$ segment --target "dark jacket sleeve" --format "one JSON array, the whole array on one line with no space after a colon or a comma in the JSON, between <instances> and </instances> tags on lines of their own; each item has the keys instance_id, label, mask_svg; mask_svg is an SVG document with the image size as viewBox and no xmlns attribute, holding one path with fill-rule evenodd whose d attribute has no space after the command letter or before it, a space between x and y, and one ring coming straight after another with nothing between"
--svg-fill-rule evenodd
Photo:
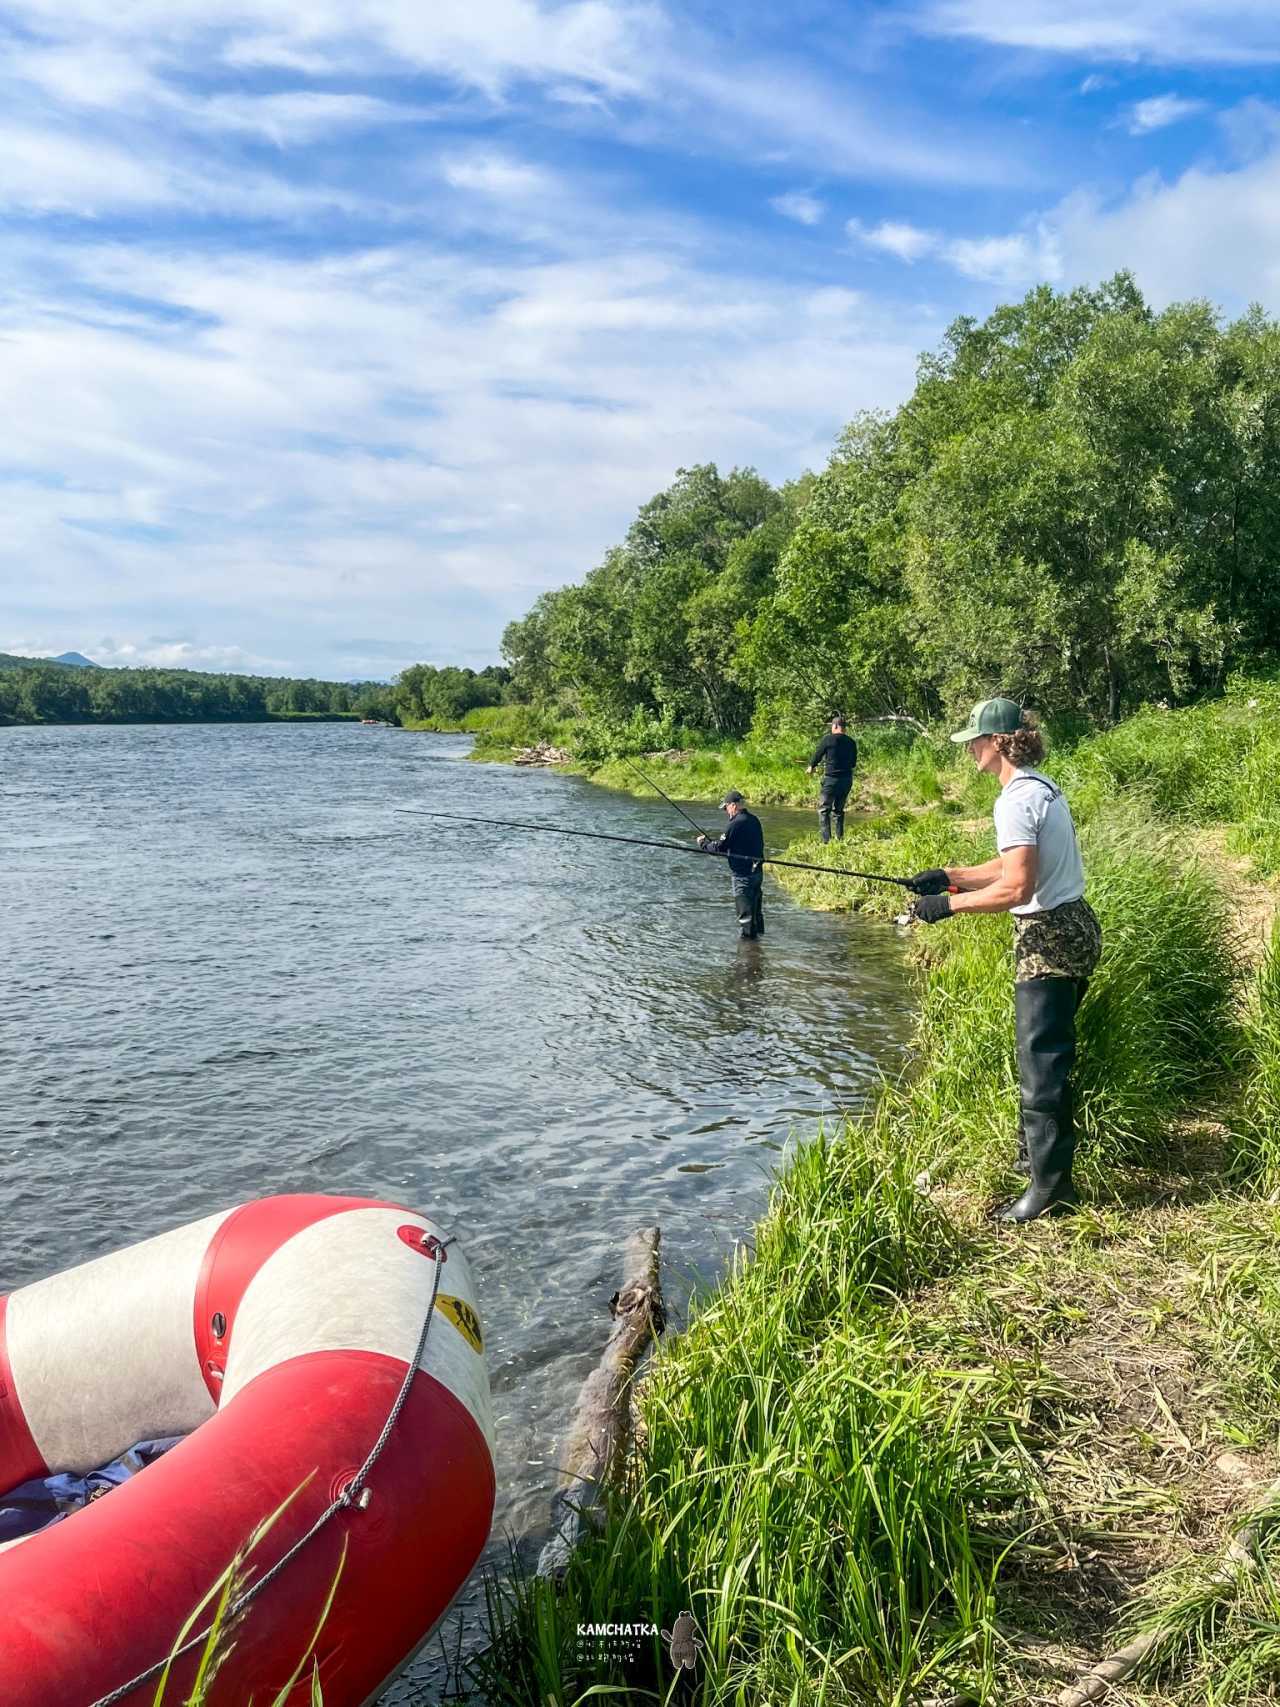
<instances>
[{"instance_id":1,"label":"dark jacket sleeve","mask_svg":"<svg viewBox=\"0 0 1280 1707\"><path fill-rule=\"evenodd\" d=\"M701 851L708 853L719 854L726 852L727 839L727 833L715 838L707 838L701 845Z\"/></svg>"},{"instance_id":2,"label":"dark jacket sleeve","mask_svg":"<svg viewBox=\"0 0 1280 1707\"><path fill-rule=\"evenodd\" d=\"M818 744L810 763L810 768L816 768L824 758L830 744L831 738L829 734L824 734Z\"/></svg>"}]
</instances>

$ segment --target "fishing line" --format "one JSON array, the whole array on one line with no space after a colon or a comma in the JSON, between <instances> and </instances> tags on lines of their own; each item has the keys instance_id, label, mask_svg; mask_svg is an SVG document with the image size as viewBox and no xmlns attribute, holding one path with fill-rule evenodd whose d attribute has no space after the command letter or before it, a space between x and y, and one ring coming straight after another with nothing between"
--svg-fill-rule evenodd
<instances>
[{"instance_id":1,"label":"fishing line","mask_svg":"<svg viewBox=\"0 0 1280 1707\"><path fill-rule=\"evenodd\" d=\"M417 809L395 808L396 812L403 815L413 815L460 823L477 824L504 830L517 829L661 849L700 855L704 850L684 844L512 820L497 820ZM807 862L798 862L767 855L756 858L752 856L756 865L773 865L908 887L910 879L898 876L828 867Z\"/></svg>"},{"instance_id":2,"label":"fishing line","mask_svg":"<svg viewBox=\"0 0 1280 1707\"><path fill-rule=\"evenodd\" d=\"M709 834L692 817L662 790L660 786L647 777L630 759L623 756L623 762L629 766L641 780L651 787L701 835Z\"/></svg>"}]
</instances>

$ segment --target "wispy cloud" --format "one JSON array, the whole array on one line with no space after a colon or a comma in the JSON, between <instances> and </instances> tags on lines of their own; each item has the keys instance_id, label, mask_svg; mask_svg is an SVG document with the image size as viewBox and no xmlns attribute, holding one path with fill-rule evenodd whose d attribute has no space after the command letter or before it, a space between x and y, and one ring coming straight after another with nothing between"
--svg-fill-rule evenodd
<instances>
[{"instance_id":1,"label":"wispy cloud","mask_svg":"<svg viewBox=\"0 0 1280 1707\"><path fill-rule=\"evenodd\" d=\"M1273 62L1280 58L1280 14L1270 0L924 0L913 15L917 27L928 33L976 38L995 45L1096 59L1235 64Z\"/></svg>"},{"instance_id":2,"label":"wispy cloud","mask_svg":"<svg viewBox=\"0 0 1280 1707\"><path fill-rule=\"evenodd\" d=\"M7 15L37 39L71 44L125 42L138 46L147 60L170 63L180 43L201 44L228 64L343 76L390 65L413 66L498 95L514 78L571 79L622 92L638 87L636 67L648 57L644 47L660 18L651 7L622 0L571 0L558 6L541 0L438 0L430 6L406 7L393 0L245 0L221 12L203 0L137 0L124 7L100 0L10 0Z\"/></svg>"},{"instance_id":3,"label":"wispy cloud","mask_svg":"<svg viewBox=\"0 0 1280 1707\"><path fill-rule=\"evenodd\" d=\"M534 164L490 151L484 151L447 159L441 164L444 180L453 188L497 198L522 200L532 196L544 195L553 187L552 175Z\"/></svg>"},{"instance_id":4,"label":"wispy cloud","mask_svg":"<svg viewBox=\"0 0 1280 1707\"><path fill-rule=\"evenodd\" d=\"M1057 282L1061 275L1061 263L1051 235L1043 230L1036 237L1023 233L972 239L954 239L945 246L944 258L956 271L969 278L1014 288L1037 282Z\"/></svg>"},{"instance_id":5,"label":"wispy cloud","mask_svg":"<svg viewBox=\"0 0 1280 1707\"><path fill-rule=\"evenodd\" d=\"M1204 110L1206 103L1202 100L1183 97L1170 93L1138 101L1130 110L1128 127L1131 135L1140 136L1175 124Z\"/></svg>"},{"instance_id":6,"label":"wispy cloud","mask_svg":"<svg viewBox=\"0 0 1280 1707\"><path fill-rule=\"evenodd\" d=\"M886 220L870 228L856 218L848 221L846 227L849 235L867 247L885 252L909 264L937 251L942 243L937 233L917 227L907 222Z\"/></svg>"},{"instance_id":7,"label":"wispy cloud","mask_svg":"<svg viewBox=\"0 0 1280 1707\"><path fill-rule=\"evenodd\" d=\"M820 200L808 192L794 191L771 198L770 205L781 215L803 225L814 226L820 223L825 213L825 206Z\"/></svg>"},{"instance_id":8,"label":"wispy cloud","mask_svg":"<svg viewBox=\"0 0 1280 1707\"><path fill-rule=\"evenodd\" d=\"M93 661L106 667L149 667L268 674L284 673L288 666L284 660L260 655L234 645L203 645L194 640L153 637L136 642L107 635L88 643Z\"/></svg>"},{"instance_id":9,"label":"wispy cloud","mask_svg":"<svg viewBox=\"0 0 1280 1707\"><path fill-rule=\"evenodd\" d=\"M418 243L313 261L207 255L109 244L83 249L58 295L80 304L73 322L34 283L45 271L41 245L27 251L28 279L8 281L18 303L0 373L0 408L25 420L21 442L2 467L9 546L19 557L40 555L43 603L75 612L82 645L105 628L105 608L150 588L207 611L322 612L346 632L371 603L408 631L436 618L463 645L497 631L540 587L580 574L620 532L635 506L689 461L752 462L783 475L823 457L833 431L859 406L886 402L908 383L919 335L871 311L854 292L809 290L701 269L680 256L613 252L502 268ZM119 323L110 305L121 296L145 308L153 336Z\"/></svg>"}]
</instances>

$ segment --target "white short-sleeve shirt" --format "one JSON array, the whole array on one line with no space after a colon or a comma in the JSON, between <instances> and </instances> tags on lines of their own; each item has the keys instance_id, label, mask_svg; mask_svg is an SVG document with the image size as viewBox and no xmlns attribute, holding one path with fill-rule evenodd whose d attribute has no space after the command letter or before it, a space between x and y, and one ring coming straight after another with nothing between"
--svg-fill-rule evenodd
<instances>
[{"instance_id":1,"label":"white short-sleeve shirt","mask_svg":"<svg viewBox=\"0 0 1280 1707\"><path fill-rule=\"evenodd\" d=\"M1029 901L1010 910L1018 916L1047 910L1084 895L1084 873L1074 826L1065 798L1055 784L1031 768L1020 768L1003 788L995 803L994 813L997 847L1002 853L1018 846L1034 846L1037 851L1036 887Z\"/></svg>"}]
</instances>

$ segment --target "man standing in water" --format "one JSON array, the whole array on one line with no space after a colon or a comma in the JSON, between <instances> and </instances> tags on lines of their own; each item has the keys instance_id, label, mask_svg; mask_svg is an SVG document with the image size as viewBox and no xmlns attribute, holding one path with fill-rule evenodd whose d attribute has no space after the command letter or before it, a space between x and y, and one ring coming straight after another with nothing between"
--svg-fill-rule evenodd
<instances>
[{"instance_id":1,"label":"man standing in water","mask_svg":"<svg viewBox=\"0 0 1280 1707\"><path fill-rule=\"evenodd\" d=\"M838 713L832 717L830 731L822 737L807 768L807 773L811 775L821 762L825 765L819 800L820 840L825 844L830 841L833 818L836 839L843 839L845 808L852 785L857 756L856 742L845 733L845 720Z\"/></svg>"},{"instance_id":2,"label":"man standing in water","mask_svg":"<svg viewBox=\"0 0 1280 1707\"><path fill-rule=\"evenodd\" d=\"M732 878L733 894L741 938L752 940L764 934L764 923L762 905L762 869L760 863L764 853L763 831L760 822L745 806L742 795L737 790L729 790L719 804L728 815L729 822L724 833L715 840L700 834L697 845L705 852L727 855Z\"/></svg>"},{"instance_id":3,"label":"man standing in water","mask_svg":"<svg viewBox=\"0 0 1280 1707\"><path fill-rule=\"evenodd\" d=\"M1012 913L1015 933L1015 1035L1020 1093L1019 1164L1031 1177L1020 1198L994 1212L1000 1221L1023 1222L1070 1209L1078 1201L1071 1177L1075 1145L1071 1075L1076 1049L1076 1012L1101 953L1101 927L1084 897L1084 874L1072 818L1061 789L1033 767L1044 757L1042 735L1016 702L997 697L974 706L967 725L950 739L966 745L979 770L999 779L1001 792L993 806L998 856L976 867L935 868L919 873L907 886L922 898L913 905L914 918L931 925L961 912Z\"/></svg>"}]
</instances>

